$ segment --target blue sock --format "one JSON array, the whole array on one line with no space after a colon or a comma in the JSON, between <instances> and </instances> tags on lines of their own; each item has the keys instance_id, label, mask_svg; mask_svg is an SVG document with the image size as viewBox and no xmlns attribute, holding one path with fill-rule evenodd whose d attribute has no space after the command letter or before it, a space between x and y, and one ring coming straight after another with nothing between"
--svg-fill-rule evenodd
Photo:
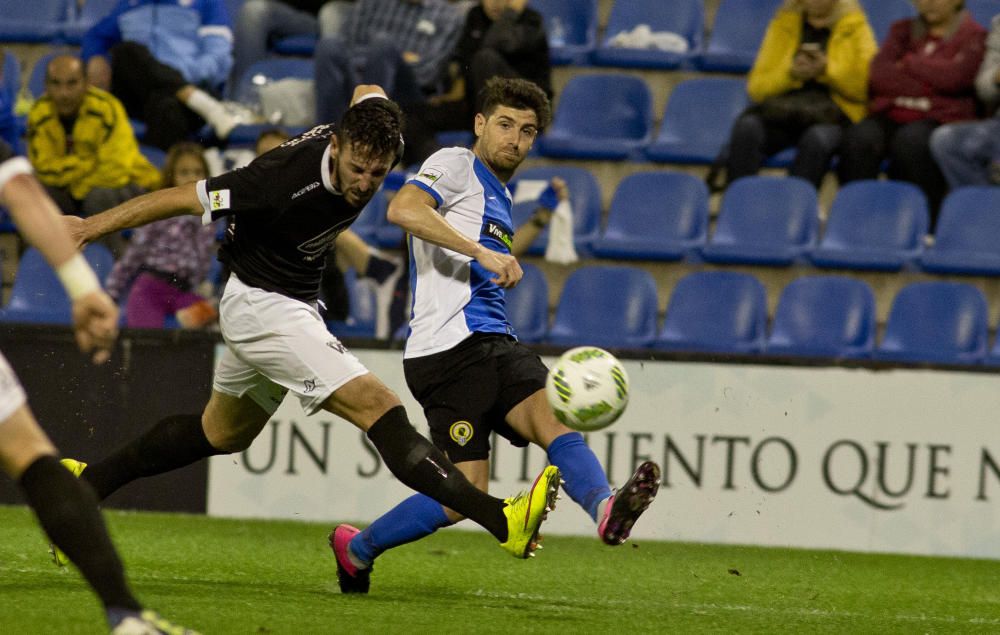
<instances>
[{"instance_id":1,"label":"blue sock","mask_svg":"<svg viewBox=\"0 0 1000 635\"><path fill-rule=\"evenodd\" d=\"M586 444L581 433L571 432L557 437L549 446L547 450L549 462L559 468L565 483L563 487L573 501L580 505L596 522L598 513L598 504L612 494L603 469L593 452Z\"/></svg>"},{"instance_id":2,"label":"blue sock","mask_svg":"<svg viewBox=\"0 0 1000 635\"><path fill-rule=\"evenodd\" d=\"M369 565L384 551L419 539L434 533L438 529L451 524L440 503L423 494L417 494L408 498L378 518L370 525L350 541L349 548L352 554Z\"/></svg>"}]
</instances>

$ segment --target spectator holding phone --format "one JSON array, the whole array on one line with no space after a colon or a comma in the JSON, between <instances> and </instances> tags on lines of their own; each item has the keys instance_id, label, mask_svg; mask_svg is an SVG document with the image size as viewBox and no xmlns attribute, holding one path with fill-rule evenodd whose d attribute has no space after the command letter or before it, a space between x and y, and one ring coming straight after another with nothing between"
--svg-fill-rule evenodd
<instances>
[{"instance_id":1,"label":"spectator holding phone","mask_svg":"<svg viewBox=\"0 0 1000 635\"><path fill-rule=\"evenodd\" d=\"M727 184L741 177L756 174L767 158L788 147L797 147L796 157L789 171L790 175L805 178L818 187L840 142L843 131L850 123L861 120L866 112L868 66L877 48L873 32L856 0L786 0L771 20L759 52L749 75L747 88L753 104L741 114L733 126L726 160Z\"/></svg>"}]
</instances>

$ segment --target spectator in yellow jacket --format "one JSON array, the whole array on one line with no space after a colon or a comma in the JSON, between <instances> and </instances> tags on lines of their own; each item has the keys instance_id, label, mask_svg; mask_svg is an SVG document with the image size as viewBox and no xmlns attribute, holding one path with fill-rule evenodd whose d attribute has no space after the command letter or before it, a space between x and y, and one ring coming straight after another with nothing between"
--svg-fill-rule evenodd
<instances>
[{"instance_id":1,"label":"spectator in yellow jacket","mask_svg":"<svg viewBox=\"0 0 1000 635\"><path fill-rule=\"evenodd\" d=\"M877 43L858 0L786 0L771 20L748 80L748 92L753 104L737 119L732 131L727 162L727 181L757 173L766 159L787 147L796 146L796 157L789 171L790 175L804 178L819 187L846 126L865 117L869 65L877 50Z\"/></svg>"},{"instance_id":2,"label":"spectator in yellow jacket","mask_svg":"<svg viewBox=\"0 0 1000 635\"><path fill-rule=\"evenodd\" d=\"M159 186L159 172L140 152L132 127L121 103L111 94L88 84L81 59L68 55L53 57L46 68L45 93L33 106L28 117L28 153L37 175L64 213L92 215Z\"/></svg>"}]
</instances>

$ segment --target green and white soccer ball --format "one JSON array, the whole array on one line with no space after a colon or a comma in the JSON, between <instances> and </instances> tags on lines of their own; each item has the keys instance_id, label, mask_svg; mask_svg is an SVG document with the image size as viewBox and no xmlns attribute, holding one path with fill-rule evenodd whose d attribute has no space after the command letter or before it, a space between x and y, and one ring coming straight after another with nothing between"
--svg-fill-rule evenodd
<instances>
[{"instance_id":1,"label":"green and white soccer ball","mask_svg":"<svg viewBox=\"0 0 1000 635\"><path fill-rule=\"evenodd\" d=\"M629 397L629 382L627 374L621 363L610 353L597 347L585 346L567 350L550 369L546 381L546 392L547 398L557 418L566 426L582 432L589 432L602 429L614 423L625 410Z\"/></svg>"}]
</instances>

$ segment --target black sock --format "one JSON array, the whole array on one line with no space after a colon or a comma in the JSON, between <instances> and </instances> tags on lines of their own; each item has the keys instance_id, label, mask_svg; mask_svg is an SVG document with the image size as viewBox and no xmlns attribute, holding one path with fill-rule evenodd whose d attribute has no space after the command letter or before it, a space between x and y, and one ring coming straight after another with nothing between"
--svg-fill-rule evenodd
<instances>
[{"instance_id":1,"label":"black sock","mask_svg":"<svg viewBox=\"0 0 1000 635\"><path fill-rule=\"evenodd\" d=\"M363 276L371 278L380 284L384 283L392 273L396 271L399 266L397 263L372 253L369 257L365 272L363 272Z\"/></svg>"},{"instance_id":2,"label":"black sock","mask_svg":"<svg viewBox=\"0 0 1000 635\"><path fill-rule=\"evenodd\" d=\"M372 425L367 434L391 472L405 485L432 498L478 523L489 531L502 543L508 540L507 522L503 511L503 502L476 488L465 477L432 443L418 433L410 423L402 406L398 406L391 409Z\"/></svg>"},{"instance_id":3,"label":"black sock","mask_svg":"<svg viewBox=\"0 0 1000 635\"><path fill-rule=\"evenodd\" d=\"M122 563L111 541L91 488L76 478L52 456L43 456L31 464L20 477L20 484L43 529L53 543L59 547L79 569L106 607L118 607L140 611L141 606L128 588Z\"/></svg>"},{"instance_id":4,"label":"black sock","mask_svg":"<svg viewBox=\"0 0 1000 635\"><path fill-rule=\"evenodd\" d=\"M161 420L143 434L101 461L88 465L81 476L93 486L99 500L103 500L125 484L142 477L153 476L186 466L202 458L225 453L213 447L205 436L200 415L174 415Z\"/></svg>"}]
</instances>

